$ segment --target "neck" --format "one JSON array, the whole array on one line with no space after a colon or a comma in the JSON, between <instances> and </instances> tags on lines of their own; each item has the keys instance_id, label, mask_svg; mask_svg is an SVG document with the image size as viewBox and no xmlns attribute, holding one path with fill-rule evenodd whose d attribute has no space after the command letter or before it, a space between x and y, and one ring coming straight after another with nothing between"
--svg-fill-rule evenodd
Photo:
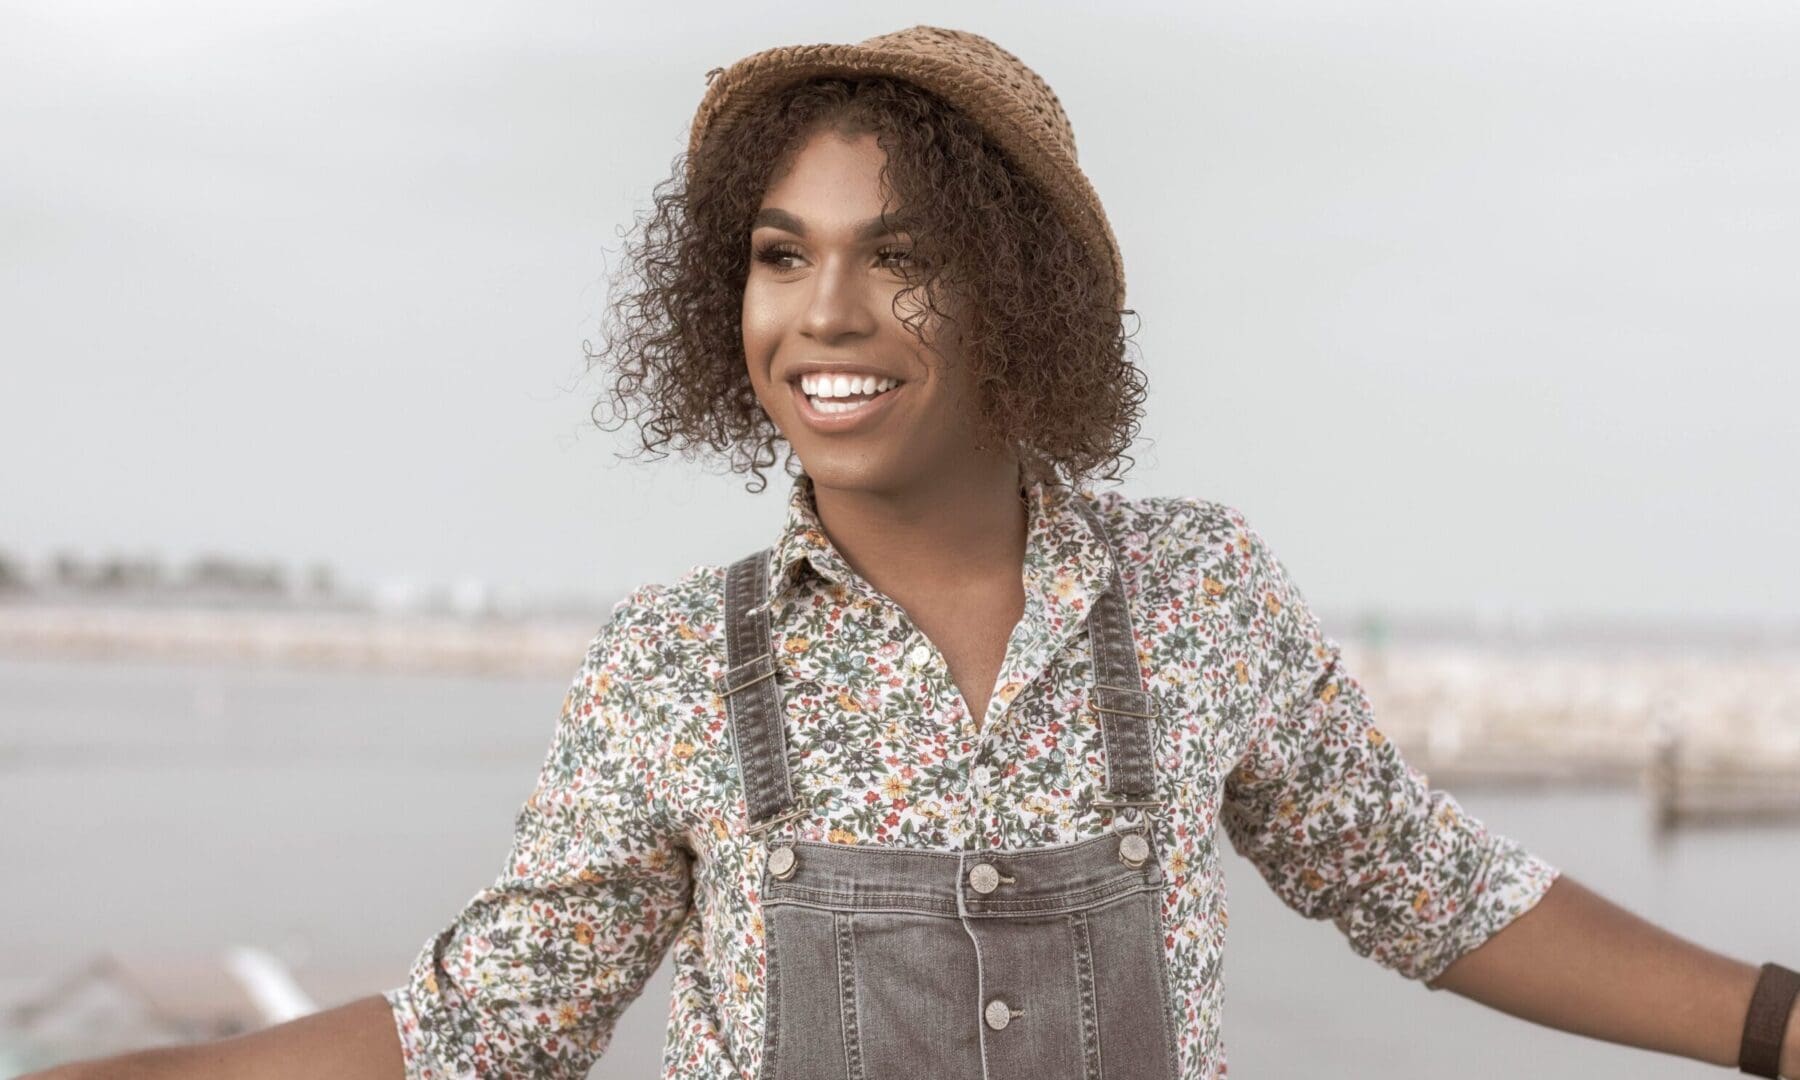
<instances>
[{"instance_id":1,"label":"neck","mask_svg":"<svg viewBox=\"0 0 1800 1080\"><path fill-rule=\"evenodd\" d=\"M947 594L951 591L998 583L1003 587L1020 586L1028 526L1027 509L1019 493L1026 477L1017 458L979 461L967 468L946 471L925 488L875 492L813 485L814 500L823 529L849 565L879 591L892 597Z\"/></svg>"}]
</instances>

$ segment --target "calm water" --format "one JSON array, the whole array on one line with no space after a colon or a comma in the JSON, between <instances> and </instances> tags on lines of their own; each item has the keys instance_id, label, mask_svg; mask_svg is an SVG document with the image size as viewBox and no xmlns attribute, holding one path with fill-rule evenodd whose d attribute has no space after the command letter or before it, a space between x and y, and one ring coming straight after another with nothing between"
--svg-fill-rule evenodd
<instances>
[{"instance_id":1,"label":"calm water","mask_svg":"<svg viewBox=\"0 0 1800 1080\"><path fill-rule=\"evenodd\" d=\"M9 884L0 894L0 973L14 986L61 972L106 949L210 952L237 943L260 943L286 957L323 1006L399 984L416 950L500 869L515 812L530 792L567 685L563 680L504 680L0 660L0 862ZM1546 1030L1401 978L1355 955L1330 924L1291 913L1221 840L1231 891L1225 1029L1233 1077L1287 1077L1307 1075L1410 1077L1678 1078L1709 1074L1707 1066ZM1465 807L1595 889L1683 936L1745 960L1800 961L1800 826L1682 832L1659 845L1637 795L1614 791L1527 794L1455 788ZM663 969L628 1012L595 1078L647 1078L657 1075L669 981Z\"/></svg>"}]
</instances>

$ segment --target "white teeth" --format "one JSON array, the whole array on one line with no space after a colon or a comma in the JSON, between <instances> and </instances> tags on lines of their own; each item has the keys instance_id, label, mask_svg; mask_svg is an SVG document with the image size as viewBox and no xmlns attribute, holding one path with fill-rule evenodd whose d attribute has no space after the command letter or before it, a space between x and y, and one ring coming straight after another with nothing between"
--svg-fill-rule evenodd
<instances>
[{"instance_id":1,"label":"white teeth","mask_svg":"<svg viewBox=\"0 0 1800 1080\"><path fill-rule=\"evenodd\" d=\"M821 413L829 415L856 411L864 407L868 403L862 402L842 402L825 399L814 400L813 407Z\"/></svg>"},{"instance_id":2,"label":"white teeth","mask_svg":"<svg viewBox=\"0 0 1800 1080\"><path fill-rule=\"evenodd\" d=\"M801 376L800 383L802 391L815 400L883 392L899 384L896 379L866 375L825 374L812 373Z\"/></svg>"},{"instance_id":3,"label":"white teeth","mask_svg":"<svg viewBox=\"0 0 1800 1080\"><path fill-rule=\"evenodd\" d=\"M898 385L897 379L867 375L809 373L801 376L799 382L813 409L822 414L829 415L853 412L866 407L873 399L854 401L837 401L832 398L867 395L884 393Z\"/></svg>"}]
</instances>

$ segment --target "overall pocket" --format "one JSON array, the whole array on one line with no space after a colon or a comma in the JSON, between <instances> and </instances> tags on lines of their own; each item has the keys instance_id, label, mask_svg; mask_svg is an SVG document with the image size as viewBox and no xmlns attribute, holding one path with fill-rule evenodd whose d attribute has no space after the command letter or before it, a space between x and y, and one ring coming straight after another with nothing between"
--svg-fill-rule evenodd
<instances>
[{"instance_id":1,"label":"overall pocket","mask_svg":"<svg viewBox=\"0 0 1800 1080\"><path fill-rule=\"evenodd\" d=\"M764 883L767 994L762 1080L907 1080L922 1076L1031 1080L1070 1077L1175 1080L1175 1047L1159 914L1163 881L1154 856L1132 866L1121 861L1118 835L1056 847L962 857L942 852L804 845L797 864L814 871Z\"/></svg>"}]
</instances>

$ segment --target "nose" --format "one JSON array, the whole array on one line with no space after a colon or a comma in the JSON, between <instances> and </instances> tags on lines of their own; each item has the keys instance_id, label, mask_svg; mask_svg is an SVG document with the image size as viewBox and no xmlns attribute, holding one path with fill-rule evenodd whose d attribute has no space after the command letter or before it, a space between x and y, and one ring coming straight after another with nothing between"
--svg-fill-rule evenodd
<instances>
[{"instance_id":1,"label":"nose","mask_svg":"<svg viewBox=\"0 0 1800 1080\"><path fill-rule=\"evenodd\" d=\"M821 263L819 271L810 277L810 293L806 301L800 329L806 335L823 343L847 337L866 336L873 333L877 325L873 304L879 299L867 279L866 269L860 267L857 260L849 257L829 256Z\"/></svg>"}]
</instances>

